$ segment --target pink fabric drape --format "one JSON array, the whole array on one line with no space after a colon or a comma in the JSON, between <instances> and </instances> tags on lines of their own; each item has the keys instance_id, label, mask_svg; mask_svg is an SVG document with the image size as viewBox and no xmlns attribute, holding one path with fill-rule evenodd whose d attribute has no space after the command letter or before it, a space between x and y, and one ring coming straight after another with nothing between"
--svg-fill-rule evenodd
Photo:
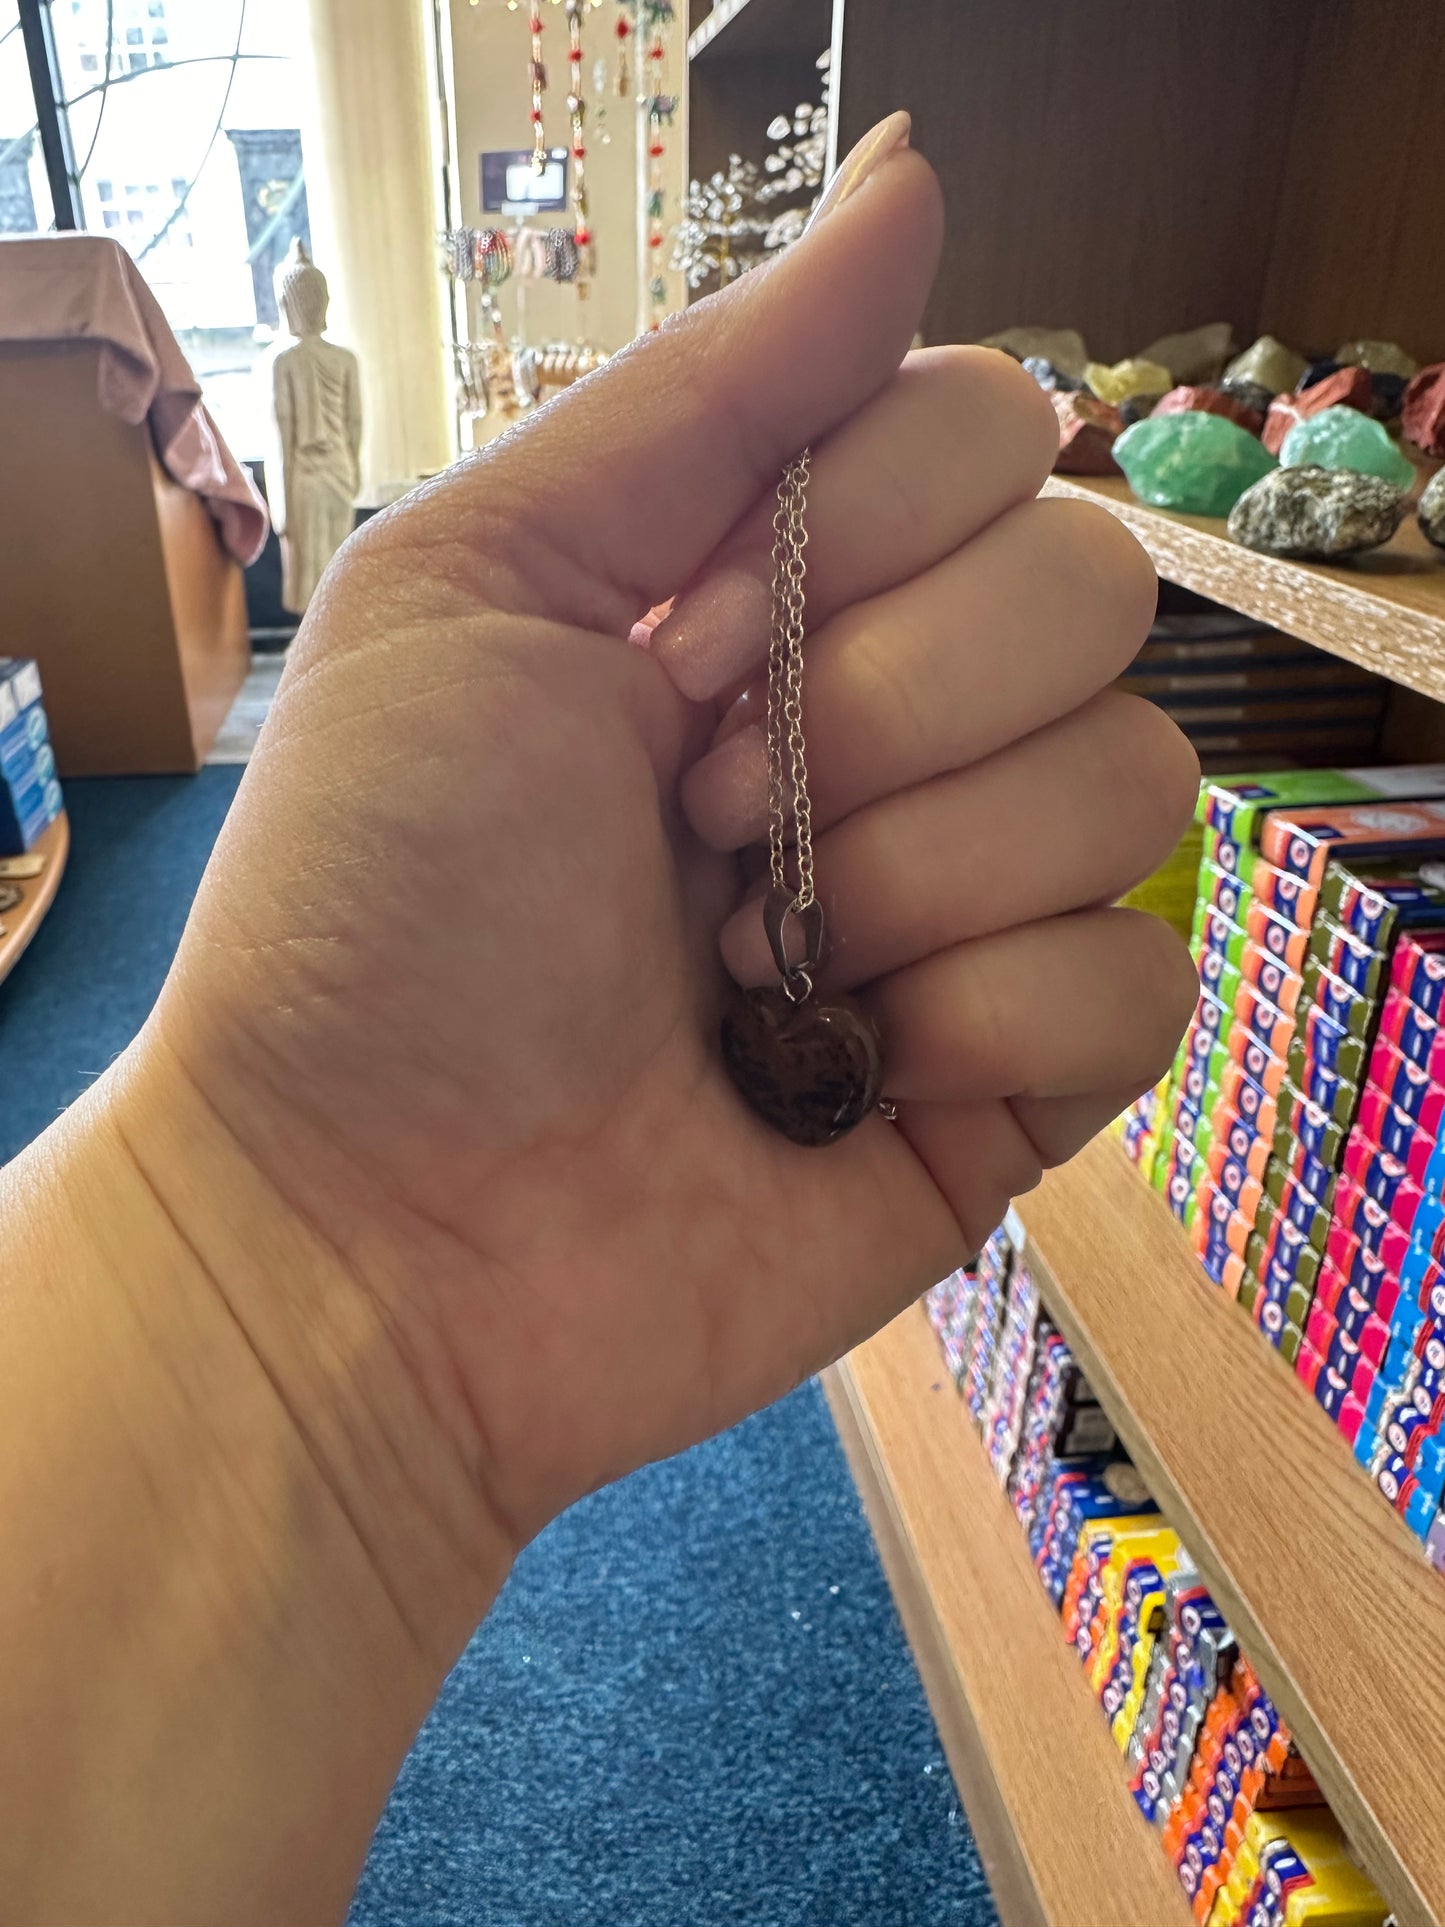
<instances>
[{"instance_id":1,"label":"pink fabric drape","mask_svg":"<svg viewBox=\"0 0 1445 1927\"><path fill-rule=\"evenodd\" d=\"M133 260L119 244L103 236L67 235L0 239L0 341L93 340L99 344L98 398L102 407L131 423L148 422L157 454L168 474L204 499L227 550L245 566L260 554L269 527L265 505L248 474L231 453L200 397L202 391L159 305Z\"/></svg>"}]
</instances>

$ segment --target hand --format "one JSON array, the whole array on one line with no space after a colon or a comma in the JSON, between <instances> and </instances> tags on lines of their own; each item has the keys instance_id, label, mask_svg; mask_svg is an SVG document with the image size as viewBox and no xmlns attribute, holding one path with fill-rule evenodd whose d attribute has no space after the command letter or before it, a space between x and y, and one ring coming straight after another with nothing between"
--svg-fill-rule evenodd
<instances>
[{"instance_id":1,"label":"hand","mask_svg":"<svg viewBox=\"0 0 1445 1927\"><path fill-rule=\"evenodd\" d=\"M427 1410L514 1544L584 1490L722 1427L839 1354L975 1249L1008 1205L1166 1068L1196 990L1186 950L1160 923L1106 906L1168 854L1188 818L1198 777L1191 751L1158 710L1105 688L1137 651L1155 606L1152 570L1130 536L1102 510L1037 500L1056 436L1048 403L1016 365L986 350L939 349L908 356L940 243L934 176L887 122L835 202L791 254L633 349L354 537L317 593L137 1062L132 1132L158 1191L190 1209L149 1125L183 1077L379 1316ZM761 838L765 792L756 709L766 640L772 495L782 464L806 443L815 449L809 516L807 732L832 984L858 990L880 1021L898 1113L823 1151L796 1149L756 1120L724 1074L716 1039L727 975L764 981L770 966L737 854ZM259 1350L275 1342L273 1314L242 1292L231 1307ZM646 648L625 640L645 610L681 591Z\"/></svg>"}]
</instances>

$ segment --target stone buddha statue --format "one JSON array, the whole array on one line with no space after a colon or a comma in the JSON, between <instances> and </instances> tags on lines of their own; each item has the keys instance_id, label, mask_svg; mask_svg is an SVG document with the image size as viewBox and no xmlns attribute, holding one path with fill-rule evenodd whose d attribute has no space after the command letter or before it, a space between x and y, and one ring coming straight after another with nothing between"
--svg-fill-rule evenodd
<instances>
[{"instance_id":1,"label":"stone buddha statue","mask_svg":"<svg viewBox=\"0 0 1445 1927\"><path fill-rule=\"evenodd\" d=\"M277 303L293 339L270 356L275 441L264 467L272 518L281 542L283 562L282 602L288 612L302 614L329 559L351 531L360 483L359 456L362 424L358 359L324 337L329 298L328 283L298 239L276 273Z\"/></svg>"}]
</instances>

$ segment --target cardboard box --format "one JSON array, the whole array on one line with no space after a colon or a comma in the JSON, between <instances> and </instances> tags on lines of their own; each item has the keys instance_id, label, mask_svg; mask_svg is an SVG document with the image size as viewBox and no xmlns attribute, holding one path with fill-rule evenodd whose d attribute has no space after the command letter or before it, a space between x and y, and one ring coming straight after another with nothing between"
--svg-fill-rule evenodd
<instances>
[{"instance_id":1,"label":"cardboard box","mask_svg":"<svg viewBox=\"0 0 1445 1927\"><path fill-rule=\"evenodd\" d=\"M1386 950L1375 948L1340 926L1322 906L1314 920L1310 937L1309 954L1319 967L1359 994L1378 1000L1390 971L1390 957Z\"/></svg>"},{"instance_id":2,"label":"cardboard box","mask_svg":"<svg viewBox=\"0 0 1445 1927\"><path fill-rule=\"evenodd\" d=\"M1319 888L1329 860L1361 849L1385 851L1416 847L1422 854L1435 849L1445 850L1445 802L1423 800L1330 805L1277 811L1266 819L1261 841L1261 853L1268 863ZM1432 794L1438 797L1441 792L1437 782Z\"/></svg>"},{"instance_id":3,"label":"cardboard box","mask_svg":"<svg viewBox=\"0 0 1445 1927\"><path fill-rule=\"evenodd\" d=\"M1328 865L1320 893L1321 906L1347 931L1377 948L1388 949L1398 929L1445 924L1445 882L1432 859L1372 858L1367 854L1348 861L1334 860Z\"/></svg>"},{"instance_id":4,"label":"cardboard box","mask_svg":"<svg viewBox=\"0 0 1445 1927\"><path fill-rule=\"evenodd\" d=\"M1437 1134L1445 1117L1445 1085L1436 1082L1425 1069L1409 1060L1389 1038L1377 1036L1369 1064L1369 1079L1391 1103L1410 1116L1420 1127Z\"/></svg>"}]
</instances>

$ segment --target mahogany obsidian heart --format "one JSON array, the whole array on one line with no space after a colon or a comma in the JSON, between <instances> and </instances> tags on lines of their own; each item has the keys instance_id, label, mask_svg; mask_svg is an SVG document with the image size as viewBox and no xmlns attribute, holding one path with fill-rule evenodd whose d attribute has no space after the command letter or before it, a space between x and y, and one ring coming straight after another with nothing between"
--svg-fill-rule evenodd
<instances>
[{"instance_id":1,"label":"mahogany obsidian heart","mask_svg":"<svg viewBox=\"0 0 1445 1927\"><path fill-rule=\"evenodd\" d=\"M858 1125L880 1100L882 1077L881 1045L876 1026L851 1000L792 1003L780 985L739 994L722 1021L721 1040L724 1059L737 1088L763 1119L794 1142L811 1148L829 1144Z\"/></svg>"}]
</instances>

